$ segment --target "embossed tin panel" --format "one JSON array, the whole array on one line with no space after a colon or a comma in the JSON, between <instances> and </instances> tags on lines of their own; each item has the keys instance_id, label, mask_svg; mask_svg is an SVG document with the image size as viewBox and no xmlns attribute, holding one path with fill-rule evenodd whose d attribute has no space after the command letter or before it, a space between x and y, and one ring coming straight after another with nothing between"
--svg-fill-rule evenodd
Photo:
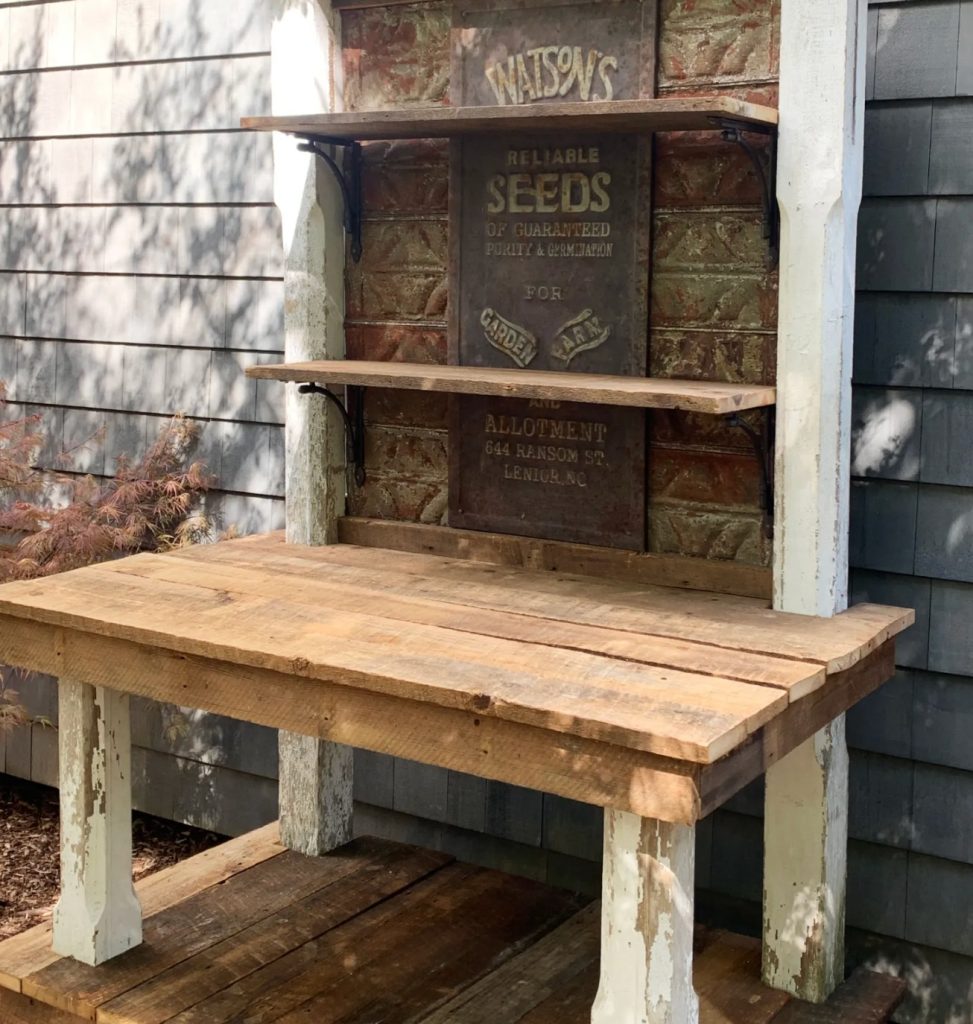
<instances>
[{"instance_id":1,"label":"embossed tin panel","mask_svg":"<svg viewBox=\"0 0 973 1024\"><path fill-rule=\"evenodd\" d=\"M478 138L453 144L451 163L450 255L450 360L465 365L639 375L646 373L651 174L648 142L631 136L539 136ZM639 549L646 545L646 422L642 411L576 404L466 398L454 400L450 436L450 525ZM467 105L615 99L650 95L654 72L651 18L638 0L615 3L465 4L455 10L453 37L453 102Z\"/></svg>"}]
</instances>

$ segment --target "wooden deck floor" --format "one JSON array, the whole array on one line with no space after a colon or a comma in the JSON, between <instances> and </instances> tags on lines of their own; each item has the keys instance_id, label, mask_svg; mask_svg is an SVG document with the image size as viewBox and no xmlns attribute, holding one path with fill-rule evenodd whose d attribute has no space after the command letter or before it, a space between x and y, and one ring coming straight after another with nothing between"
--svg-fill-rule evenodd
<instances>
[{"instance_id":1,"label":"wooden deck floor","mask_svg":"<svg viewBox=\"0 0 973 1024\"><path fill-rule=\"evenodd\" d=\"M448 856L374 839L360 839L330 857L311 859L286 851L278 844L276 826L268 826L150 877L138 885L146 919L144 945L105 965L94 969L53 955L46 924L0 944L0 1020L5 1024L70 1024L80 1019L106 1024L215 1024L228 1021L355 1024L585 1024L597 982L599 925L597 905L548 886L452 861ZM695 980L701 1001L701 1024L880 1024L902 993L899 981L870 974L855 976L826 1007L809 1008L759 984L759 945L753 940L721 932L699 931Z\"/></svg>"}]
</instances>

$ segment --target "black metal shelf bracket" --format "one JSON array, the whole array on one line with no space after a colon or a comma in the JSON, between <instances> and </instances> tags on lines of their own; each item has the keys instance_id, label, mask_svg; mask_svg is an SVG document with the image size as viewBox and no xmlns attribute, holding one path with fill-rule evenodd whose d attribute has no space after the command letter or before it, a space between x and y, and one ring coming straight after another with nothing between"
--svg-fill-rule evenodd
<instances>
[{"instance_id":1,"label":"black metal shelf bracket","mask_svg":"<svg viewBox=\"0 0 973 1024\"><path fill-rule=\"evenodd\" d=\"M764 410L763 429L759 430L754 427L737 413L730 415L727 422L732 427L742 430L749 439L760 468L763 515L763 532L766 539L772 540L774 535L774 502L775 498L774 477L774 456L775 408L769 407Z\"/></svg>"},{"instance_id":2,"label":"black metal shelf bracket","mask_svg":"<svg viewBox=\"0 0 973 1024\"><path fill-rule=\"evenodd\" d=\"M712 118L714 124L721 129L722 138L726 141L738 145L746 154L755 168L761 185L764 221L764 236L769 246L771 266L776 267L779 260L780 218L776 194L778 130L776 126L758 124L726 118ZM767 153L764 157L746 137L746 133L765 135L768 139Z\"/></svg>"},{"instance_id":3,"label":"black metal shelf bracket","mask_svg":"<svg viewBox=\"0 0 973 1024\"><path fill-rule=\"evenodd\" d=\"M327 388L315 383L299 384L298 391L302 394L315 394L323 396L333 404L341 416L346 432L346 443L349 463L354 467L354 478L357 486L362 487L366 480L365 457L364 388L350 385L346 387L346 395L351 412L336 394Z\"/></svg>"},{"instance_id":4,"label":"black metal shelf bracket","mask_svg":"<svg viewBox=\"0 0 973 1024\"><path fill-rule=\"evenodd\" d=\"M350 240L350 252L355 263L359 262L363 253L362 230L362 148L360 142L344 139L336 139L323 136L304 136L298 146L299 151L312 153L323 161L335 177L342 194L345 230ZM338 162L326 147L344 147L343 167Z\"/></svg>"}]
</instances>

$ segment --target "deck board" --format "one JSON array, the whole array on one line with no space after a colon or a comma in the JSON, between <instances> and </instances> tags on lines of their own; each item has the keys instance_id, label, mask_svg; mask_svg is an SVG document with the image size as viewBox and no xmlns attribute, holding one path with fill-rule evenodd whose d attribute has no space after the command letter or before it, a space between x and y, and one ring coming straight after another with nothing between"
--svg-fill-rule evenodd
<instances>
[{"instance_id":1,"label":"deck board","mask_svg":"<svg viewBox=\"0 0 973 1024\"><path fill-rule=\"evenodd\" d=\"M586 1024L597 982L599 905L537 882L451 861L449 857L383 841L362 839L317 862L288 853L260 861L261 877L256 878L252 841L243 836L219 848L221 865L239 864L239 870L218 884L211 850L165 871L179 902L146 916L147 943L98 968L86 967L37 948L34 963L26 962L17 938L0 943L0 967L35 995L36 1003L12 991L0 991L0 1019L11 1024L64 1024L85 1019L100 1024L224 1024L234 1020L363 1024L377 1020L395 1024ZM872 975L857 976L824 1007L807 1007L760 985L758 941L702 928L697 934L695 981L701 1004L700 1024L795 1024L882 1024L904 990L901 982ZM214 918L214 898L229 887L250 895L258 909L233 898L220 928L199 933L199 924ZM152 877L135 885L148 909L156 899ZM297 875L307 881L333 879L309 893L292 885ZM181 957L173 961L178 941L184 944Z\"/></svg>"},{"instance_id":2,"label":"deck board","mask_svg":"<svg viewBox=\"0 0 973 1024\"><path fill-rule=\"evenodd\" d=\"M328 902L337 890L348 894L349 905L353 901L357 876L363 874L372 881L374 863L384 864L389 856L386 845L368 840L330 858L304 858L290 851L239 873L224 882L145 919L143 944L98 969L64 958L22 979L23 994L92 1020L99 1008L184 963L196 961L211 949L259 923L265 923L285 909L301 908L314 897ZM432 854L421 854L418 866L400 866L394 877L411 870L427 873L432 865L444 859ZM383 886L374 885L376 896L383 894ZM337 923L343 921L339 904ZM107 1020L119 1019L109 1012ZM369 895L360 897L368 904Z\"/></svg>"},{"instance_id":3,"label":"deck board","mask_svg":"<svg viewBox=\"0 0 973 1024\"><path fill-rule=\"evenodd\" d=\"M227 843L210 849L181 864L172 865L140 881L137 886L144 916L154 916L195 894L219 885L246 870L286 852L279 840L279 831L276 822ZM0 957L0 988L20 993L22 978L38 971L60 959L51 949L52 927L50 922L45 922L2 942L3 953Z\"/></svg>"}]
</instances>

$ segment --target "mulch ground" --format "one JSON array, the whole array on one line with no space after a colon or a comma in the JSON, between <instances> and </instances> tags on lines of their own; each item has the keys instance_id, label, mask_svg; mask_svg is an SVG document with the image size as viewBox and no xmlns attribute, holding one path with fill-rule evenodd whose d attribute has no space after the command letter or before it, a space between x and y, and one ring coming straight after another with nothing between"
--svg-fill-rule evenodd
<instances>
[{"instance_id":1,"label":"mulch ground","mask_svg":"<svg viewBox=\"0 0 973 1024\"><path fill-rule=\"evenodd\" d=\"M0 775L0 941L49 918L59 893L59 808L57 790ZM133 867L136 880L225 841L225 837L136 812L133 816Z\"/></svg>"}]
</instances>

